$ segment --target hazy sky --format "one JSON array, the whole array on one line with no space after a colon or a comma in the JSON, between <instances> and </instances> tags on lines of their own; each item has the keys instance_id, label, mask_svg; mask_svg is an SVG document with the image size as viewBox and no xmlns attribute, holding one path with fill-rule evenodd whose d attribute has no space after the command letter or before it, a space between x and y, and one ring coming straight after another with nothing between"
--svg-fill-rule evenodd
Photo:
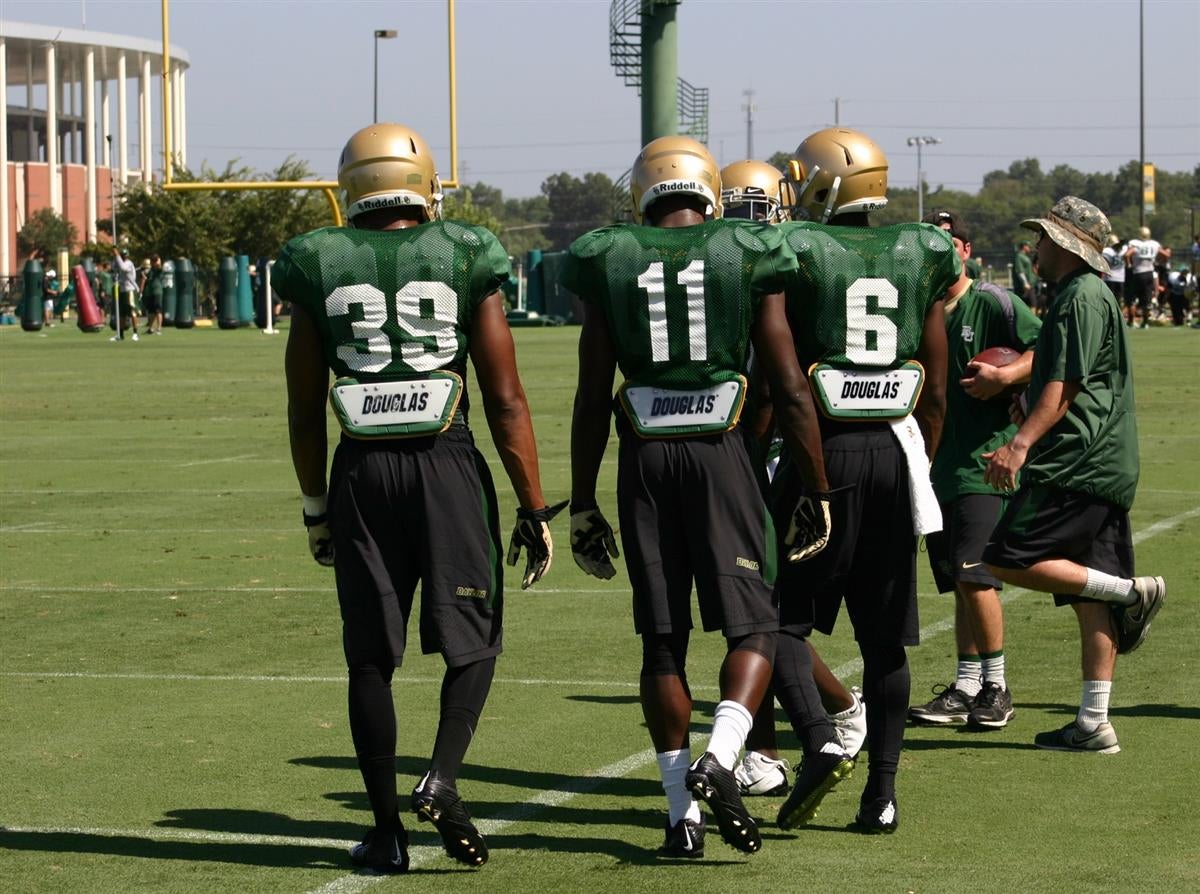
<instances>
[{"instance_id":1,"label":"hazy sky","mask_svg":"<svg viewBox=\"0 0 1200 894\"><path fill-rule=\"evenodd\" d=\"M834 122L834 97L841 97L840 121L869 133L890 156L892 184L911 188L916 183L916 155L905 139L925 134L945 141L922 151L927 184L975 191L985 173L1018 158L1038 157L1045 170L1064 163L1085 171L1111 171L1138 155L1138 0L971 0L908 2L761 0L686 0L677 10L680 77L710 89L710 148L723 164L746 157L746 89L755 91L754 154L793 149L811 131ZM379 118L413 125L435 148L443 174L449 176L447 13L445 0L171 0L171 37L191 58L187 84L189 165L205 160L219 168L232 157L267 171L291 154L308 160L318 176L333 179L341 144L371 118L373 30L397 29L398 39L379 42ZM457 9L459 176L467 183L484 180L512 196L535 195L546 175L602 171L615 178L628 168L640 145L639 98L617 78L609 62L609 0L458 0ZM1194 0L1145 0L1146 157L1168 171L1190 170L1200 162L1200 4ZM0 0L2 19L89 29L161 40L160 0ZM155 144L160 140L160 102L154 101ZM10 91L10 102L23 102L21 86Z\"/></svg>"}]
</instances>

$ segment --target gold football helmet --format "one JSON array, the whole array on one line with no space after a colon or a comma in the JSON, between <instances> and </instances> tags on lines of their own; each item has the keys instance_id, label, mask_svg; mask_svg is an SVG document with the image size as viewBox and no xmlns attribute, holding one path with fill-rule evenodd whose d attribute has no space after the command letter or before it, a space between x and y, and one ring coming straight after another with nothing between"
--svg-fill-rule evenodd
<instances>
[{"instance_id":1,"label":"gold football helmet","mask_svg":"<svg viewBox=\"0 0 1200 894\"><path fill-rule=\"evenodd\" d=\"M844 128L828 128L810 135L797 148L794 159L789 162L788 173L796 194L792 215L794 219L805 219L825 223L838 214L878 210L886 205L888 161L882 150L868 137L860 132Z\"/></svg>"},{"instance_id":2,"label":"gold football helmet","mask_svg":"<svg viewBox=\"0 0 1200 894\"><path fill-rule=\"evenodd\" d=\"M654 201L667 195L688 194L698 196L708 203L712 217L721 217L721 179L719 167L705 146L693 138L682 136L666 136L653 140L642 149L634 163L630 179L634 222L641 224L648 206Z\"/></svg>"},{"instance_id":3,"label":"gold football helmet","mask_svg":"<svg viewBox=\"0 0 1200 894\"><path fill-rule=\"evenodd\" d=\"M428 220L440 218L442 193L431 150L421 136L413 130L402 125L389 123L376 123L362 129L352 135L341 153L338 169L338 183L343 192L349 220L364 212L381 208L416 205L422 207Z\"/></svg>"},{"instance_id":4,"label":"gold football helmet","mask_svg":"<svg viewBox=\"0 0 1200 894\"><path fill-rule=\"evenodd\" d=\"M790 207L795 203L791 185L776 168L767 162L752 160L742 160L726 166L720 173L722 185L721 195L723 216L742 218L770 223L776 223L788 220Z\"/></svg>"}]
</instances>

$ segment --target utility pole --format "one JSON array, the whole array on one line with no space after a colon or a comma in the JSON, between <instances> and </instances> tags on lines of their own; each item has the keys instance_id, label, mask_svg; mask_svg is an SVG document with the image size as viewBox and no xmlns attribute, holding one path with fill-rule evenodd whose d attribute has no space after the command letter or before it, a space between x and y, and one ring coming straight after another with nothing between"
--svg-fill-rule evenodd
<instances>
[{"instance_id":1,"label":"utility pole","mask_svg":"<svg viewBox=\"0 0 1200 894\"><path fill-rule=\"evenodd\" d=\"M753 145L753 137L754 113L757 108L752 101L756 91L752 89L743 90L743 94L748 101L741 107L746 113L746 126L747 130L746 149L746 158L751 159L755 158Z\"/></svg>"},{"instance_id":2,"label":"utility pole","mask_svg":"<svg viewBox=\"0 0 1200 894\"><path fill-rule=\"evenodd\" d=\"M841 98L836 96L834 100L835 112L835 118L834 123L835 127L840 125L840 106Z\"/></svg>"}]
</instances>

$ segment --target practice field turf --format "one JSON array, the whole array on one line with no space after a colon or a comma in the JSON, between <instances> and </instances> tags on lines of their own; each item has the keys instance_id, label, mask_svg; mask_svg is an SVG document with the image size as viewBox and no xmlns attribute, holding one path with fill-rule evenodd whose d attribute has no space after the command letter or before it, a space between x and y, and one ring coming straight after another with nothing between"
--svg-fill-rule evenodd
<instances>
[{"instance_id":1,"label":"practice field turf","mask_svg":"<svg viewBox=\"0 0 1200 894\"><path fill-rule=\"evenodd\" d=\"M1119 663L1111 713L1123 751L1112 757L1035 751L1032 737L1070 720L1079 696L1078 646L1073 617L1039 594L1007 592L1008 669L1017 715L1003 732L910 728L898 783L901 829L892 837L868 838L849 831L866 767L828 797L814 824L792 835L773 826L780 798L750 802L764 822L765 848L746 858L709 835L706 860L665 866L652 853L662 840L665 805L636 698L639 647L631 627L623 561L613 582L589 579L571 562L565 513L553 526L559 549L551 574L533 591L508 590L506 652L459 786L493 848L491 862L480 871L464 869L443 854L431 827L414 823L413 875L382 880L353 874L345 852L370 822L347 727L339 624L331 574L309 558L287 446L282 365L285 336L198 329L118 344L62 326L39 334L0 329L0 887L11 892L244 891L295 894L413 889L474 891L921 891L1200 891L1200 672L1197 659L1200 562L1200 331L1133 331L1143 468L1133 519L1139 572L1166 576L1169 598L1144 648ZM515 332L538 437L547 499L566 498L577 328ZM402 793L414 784L433 742L440 658L412 654L393 687L400 717L399 772ZM911 650L914 702L953 674L952 600L935 595L921 555L922 646ZM689 668L696 702L694 747L706 742L722 645L719 635L694 635ZM844 615L836 635L816 645L844 678L856 683L861 673ZM479 413L476 432L498 476L506 534L515 506ZM603 468L602 503L614 520L615 449Z\"/></svg>"}]
</instances>

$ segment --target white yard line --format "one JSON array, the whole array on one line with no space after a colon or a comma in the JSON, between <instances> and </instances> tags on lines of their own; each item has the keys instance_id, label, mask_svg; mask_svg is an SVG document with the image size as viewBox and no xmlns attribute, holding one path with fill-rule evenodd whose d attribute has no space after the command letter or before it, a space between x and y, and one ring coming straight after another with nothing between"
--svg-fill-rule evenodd
<instances>
[{"instance_id":1,"label":"white yard line","mask_svg":"<svg viewBox=\"0 0 1200 894\"><path fill-rule=\"evenodd\" d=\"M332 583L325 587L258 587L237 585L223 587L198 585L160 586L125 586L116 584L84 587L74 586L56 586L52 584L0 584L0 591L71 593L89 594L152 593L176 594L183 593L268 593L272 594L303 593L333 594L335 589ZM535 587L528 595L547 594L611 594L626 593L629 591L620 587L600 588L551 588Z\"/></svg>"}]
</instances>

